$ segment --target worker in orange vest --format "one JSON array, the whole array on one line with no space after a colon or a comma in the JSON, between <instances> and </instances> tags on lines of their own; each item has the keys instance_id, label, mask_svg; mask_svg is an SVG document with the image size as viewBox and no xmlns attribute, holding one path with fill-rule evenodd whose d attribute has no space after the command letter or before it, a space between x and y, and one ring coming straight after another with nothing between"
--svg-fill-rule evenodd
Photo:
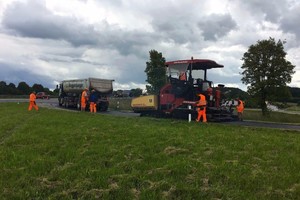
<instances>
[{"instance_id":1,"label":"worker in orange vest","mask_svg":"<svg viewBox=\"0 0 300 200\"><path fill-rule=\"evenodd\" d=\"M199 122L201 118L202 116L203 118L203 122L207 122L206 113L206 106L207 104L205 95L201 94L198 94L199 98L199 100L196 105L198 114L196 121Z\"/></svg>"},{"instance_id":2,"label":"worker in orange vest","mask_svg":"<svg viewBox=\"0 0 300 200\"><path fill-rule=\"evenodd\" d=\"M238 99L237 98L238 104L236 107L238 116L238 117L240 121L243 121L243 116L244 106L244 102L242 100Z\"/></svg>"},{"instance_id":3,"label":"worker in orange vest","mask_svg":"<svg viewBox=\"0 0 300 200\"><path fill-rule=\"evenodd\" d=\"M81 111L85 111L88 98L88 94L87 93L88 89L86 88L85 88L82 93L81 98Z\"/></svg>"},{"instance_id":4,"label":"worker in orange vest","mask_svg":"<svg viewBox=\"0 0 300 200\"><path fill-rule=\"evenodd\" d=\"M33 106L34 108L34 109L38 111L39 108L38 107L36 104L35 99L36 101L36 92L34 91L30 94L29 99L29 104L28 111L31 111Z\"/></svg>"}]
</instances>

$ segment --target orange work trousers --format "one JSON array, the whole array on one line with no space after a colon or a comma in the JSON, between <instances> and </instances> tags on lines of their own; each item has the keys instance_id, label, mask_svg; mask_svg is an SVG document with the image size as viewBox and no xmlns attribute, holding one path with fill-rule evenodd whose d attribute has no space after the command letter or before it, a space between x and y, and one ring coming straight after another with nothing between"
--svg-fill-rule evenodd
<instances>
[{"instance_id":1,"label":"orange work trousers","mask_svg":"<svg viewBox=\"0 0 300 200\"><path fill-rule=\"evenodd\" d=\"M84 111L86 107L86 101L81 101L81 110Z\"/></svg>"},{"instance_id":2,"label":"orange work trousers","mask_svg":"<svg viewBox=\"0 0 300 200\"><path fill-rule=\"evenodd\" d=\"M32 106L35 110L38 110L38 106L37 106L35 101L30 101L29 104L28 111L31 111L32 110Z\"/></svg>"},{"instance_id":3,"label":"orange work trousers","mask_svg":"<svg viewBox=\"0 0 300 200\"><path fill-rule=\"evenodd\" d=\"M206 108L202 108L201 110L201 108L197 108L198 116L196 120L198 123L200 120L202 116L203 118L203 122L207 122L206 113Z\"/></svg>"},{"instance_id":4,"label":"orange work trousers","mask_svg":"<svg viewBox=\"0 0 300 200\"><path fill-rule=\"evenodd\" d=\"M90 112L95 113L97 112L97 104L93 102L90 102Z\"/></svg>"}]
</instances>

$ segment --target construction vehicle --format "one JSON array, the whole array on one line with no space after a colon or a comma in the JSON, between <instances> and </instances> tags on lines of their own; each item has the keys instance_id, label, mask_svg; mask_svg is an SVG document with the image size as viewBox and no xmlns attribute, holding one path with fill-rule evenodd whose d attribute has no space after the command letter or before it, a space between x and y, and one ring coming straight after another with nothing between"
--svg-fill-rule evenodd
<instances>
[{"instance_id":1,"label":"construction vehicle","mask_svg":"<svg viewBox=\"0 0 300 200\"><path fill-rule=\"evenodd\" d=\"M59 91L59 98L58 96L59 105L62 106L67 107L65 108L71 107L79 109L81 108L81 95L84 89L88 89L88 95L94 89L98 98L97 105L97 110L102 111L107 111L109 105L108 96L112 95L113 87L112 83L114 80L101 79L97 78L88 78L86 79L65 80L60 83L58 87ZM90 107L87 104L86 108Z\"/></svg>"},{"instance_id":2,"label":"construction vehicle","mask_svg":"<svg viewBox=\"0 0 300 200\"><path fill-rule=\"evenodd\" d=\"M167 62L165 63L166 69L167 84L160 89L159 95L153 95L143 96L132 99L131 106L134 112L141 113L141 115L168 116L176 118L188 118L189 115L193 119L197 118L196 104L199 100L198 93L205 94L207 102L206 111L208 121L226 121L233 120L237 118L233 113L233 109L222 105L222 96L221 91L224 85L219 84L218 87L214 87L213 81L207 80L207 71L210 69L219 68L223 68L224 66L215 62L215 61L204 59L195 59L191 58L190 60L180 60Z\"/></svg>"}]
</instances>

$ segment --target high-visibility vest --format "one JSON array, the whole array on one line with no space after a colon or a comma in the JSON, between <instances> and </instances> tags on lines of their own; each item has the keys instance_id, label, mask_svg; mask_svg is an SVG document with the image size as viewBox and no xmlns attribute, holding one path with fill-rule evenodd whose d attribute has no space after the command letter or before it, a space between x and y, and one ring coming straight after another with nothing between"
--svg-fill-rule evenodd
<instances>
[{"instance_id":1,"label":"high-visibility vest","mask_svg":"<svg viewBox=\"0 0 300 200\"><path fill-rule=\"evenodd\" d=\"M30 96L30 101L35 101L36 99L36 95L33 93L31 93Z\"/></svg>"},{"instance_id":2,"label":"high-visibility vest","mask_svg":"<svg viewBox=\"0 0 300 200\"><path fill-rule=\"evenodd\" d=\"M84 102L87 98L87 92L85 90L82 92L81 101L83 101Z\"/></svg>"},{"instance_id":3,"label":"high-visibility vest","mask_svg":"<svg viewBox=\"0 0 300 200\"><path fill-rule=\"evenodd\" d=\"M244 104L242 100L239 100L239 104L236 106L238 107L236 107L238 112L243 112L244 108Z\"/></svg>"},{"instance_id":4,"label":"high-visibility vest","mask_svg":"<svg viewBox=\"0 0 300 200\"><path fill-rule=\"evenodd\" d=\"M198 95L200 98L196 105L200 107L202 106L206 106L206 104L207 104L205 95L200 94Z\"/></svg>"}]
</instances>

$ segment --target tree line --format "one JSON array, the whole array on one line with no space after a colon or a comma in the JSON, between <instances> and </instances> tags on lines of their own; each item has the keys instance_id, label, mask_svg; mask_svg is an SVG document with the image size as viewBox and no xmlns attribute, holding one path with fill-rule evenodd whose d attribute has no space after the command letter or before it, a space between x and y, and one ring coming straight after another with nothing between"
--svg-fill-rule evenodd
<instances>
[{"instance_id":1,"label":"tree line","mask_svg":"<svg viewBox=\"0 0 300 200\"><path fill-rule=\"evenodd\" d=\"M31 86L30 86L25 82L20 82L17 86L13 83L8 84L4 81L0 81L0 95L27 95L34 91L37 92L45 92L50 95L57 95L58 93L58 89L56 89L52 91L48 88L36 83ZM138 88L134 89L128 90L121 90L113 91L113 96L116 97L137 97L142 95L143 91L142 89Z\"/></svg>"},{"instance_id":2,"label":"tree line","mask_svg":"<svg viewBox=\"0 0 300 200\"><path fill-rule=\"evenodd\" d=\"M30 86L25 82L20 82L17 86L13 83L9 83L8 85L5 81L0 81L0 95L27 95L34 91L39 92L45 92L51 95L52 95L56 92L54 91L52 91L48 88L44 87L40 84L38 84L36 83L31 86Z\"/></svg>"}]
</instances>

